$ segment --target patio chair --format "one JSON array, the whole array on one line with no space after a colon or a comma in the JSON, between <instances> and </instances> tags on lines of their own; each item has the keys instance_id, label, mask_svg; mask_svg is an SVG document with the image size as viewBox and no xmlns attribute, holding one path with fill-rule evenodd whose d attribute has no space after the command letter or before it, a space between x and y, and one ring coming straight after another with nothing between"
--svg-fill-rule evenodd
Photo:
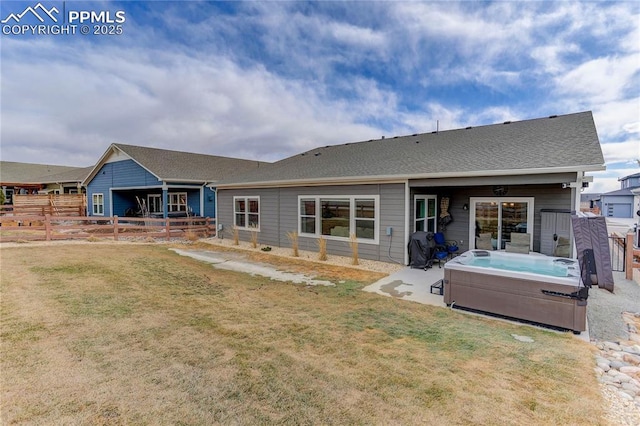
<instances>
[{"instance_id":1,"label":"patio chair","mask_svg":"<svg viewBox=\"0 0 640 426\"><path fill-rule=\"evenodd\" d=\"M444 234L440 232L433 233L433 238L435 243L433 259L438 261L439 266L440 268L442 263L452 257L453 257L453 254L457 253L459 249L455 241L446 241Z\"/></svg>"},{"instance_id":2,"label":"patio chair","mask_svg":"<svg viewBox=\"0 0 640 426\"><path fill-rule=\"evenodd\" d=\"M505 252L517 253L528 254L530 250L531 234L527 233L518 233L512 232L510 236L511 241L505 244Z\"/></svg>"},{"instance_id":3,"label":"patio chair","mask_svg":"<svg viewBox=\"0 0 640 426\"><path fill-rule=\"evenodd\" d=\"M481 233L476 237L475 246L476 249L489 250L494 250L494 247L492 241L492 234L493 233L490 232L486 233Z\"/></svg>"}]
</instances>

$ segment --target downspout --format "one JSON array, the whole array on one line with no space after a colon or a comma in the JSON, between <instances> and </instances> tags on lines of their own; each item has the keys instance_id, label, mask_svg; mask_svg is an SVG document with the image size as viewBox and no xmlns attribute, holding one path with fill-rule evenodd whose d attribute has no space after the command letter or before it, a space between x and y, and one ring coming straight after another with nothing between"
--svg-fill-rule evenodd
<instances>
[{"instance_id":1,"label":"downspout","mask_svg":"<svg viewBox=\"0 0 640 426\"><path fill-rule=\"evenodd\" d=\"M410 217L410 210L411 206L410 199L410 194L409 179L405 183L405 216L404 245L404 264L407 265L409 264L408 250L406 248L408 247L410 234L410 223L409 225Z\"/></svg>"},{"instance_id":2,"label":"downspout","mask_svg":"<svg viewBox=\"0 0 640 426\"><path fill-rule=\"evenodd\" d=\"M221 227L219 223L218 222L218 206L217 193L217 189L213 188L214 187L209 186L209 188L214 194L214 212L216 227L216 238L221 238L220 232L218 231L221 231Z\"/></svg>"}]
</instances>

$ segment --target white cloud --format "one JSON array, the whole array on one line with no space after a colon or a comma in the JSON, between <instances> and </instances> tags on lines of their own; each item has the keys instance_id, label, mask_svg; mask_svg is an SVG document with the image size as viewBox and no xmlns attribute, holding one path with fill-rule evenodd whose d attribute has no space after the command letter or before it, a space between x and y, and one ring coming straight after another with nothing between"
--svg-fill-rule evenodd
<instances>
[{"instance_id":1,"label":"white cloud","mask_svg":"<svg viewBox=\"0 0 640 426\"><path fill-rule=\"evenodd\" d=\"M276 159L320 145L435 130L437 120L441 130L592 109L608 165L631 162L635 155L640 109L638 25L638 7L632 3L538 2L497 2L491 3L409 2L347 3L247 2L235 4L238 14L201 12L202 3L161 2L150 8L150 17L127 16L127 37L93 46L85 38L66 43L54 38L2 39L2 156L36 161L44 159L81 165L93 162L113 141L251 158Z\"/></svg>"},{"instance_id":2,"label":"white cloud","mask_svg":"<svg viewBox=\"0 0 640 426\"><path fill-rule=\"evenodd\" d=\"M59 47L57 53L43 60L48 66L34 66L23 58L3 67L3 99L3 120L13 124L2 128L3 156L14 156L27 145L52 147L47 160L68 164L71 159L64 153L80 143L86 148L72 160L92 164L110 143L118 142L266 160L273 160L320 145L355 140L380 134L379 130L359 123L362 116L379 115L381 106L393 102L371 82L363 82L361 107L322 98L321 91L300 82L282 79L260 67L244 69L224 58L200 58L168 51L147 52L119 47L112 47L96 50L88 46L76 46L72 49ZM36 41L17 45L5 44L6 49L19 49L21 54L34 57L43 49L44 43ZM35 104L41 112L37 126L32 125L35 117L29 111ZM67 62L69 55L76 55L80 60Z\"/></svg>"},{"instance_id":3,"label":"white cloud","mask_svg":"<svg viewBox=\"0 0 640 426\"><path fill-rule=\"evenodd\" d=\"M618 163L636 164L636 160L640 160L640 140L625 141L627 142L609 143L601 144L604 158L607 164Z\"/></svg>"}]
</instances>

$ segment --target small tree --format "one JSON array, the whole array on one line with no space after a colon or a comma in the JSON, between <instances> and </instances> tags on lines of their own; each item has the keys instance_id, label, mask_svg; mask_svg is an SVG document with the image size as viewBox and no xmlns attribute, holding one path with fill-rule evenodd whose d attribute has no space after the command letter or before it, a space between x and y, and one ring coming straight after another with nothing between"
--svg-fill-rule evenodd
<instances>
[{"instance_id":1,"label":"small tree","mask_svg":"<svg viewBox=\"0 0 640 426\"><path fill-rule=\"evenodd\" d=\"M4 190L0 190L0 206L4 204L6 200L5 193L4 195Z\"/></svg>"}]
</instances>

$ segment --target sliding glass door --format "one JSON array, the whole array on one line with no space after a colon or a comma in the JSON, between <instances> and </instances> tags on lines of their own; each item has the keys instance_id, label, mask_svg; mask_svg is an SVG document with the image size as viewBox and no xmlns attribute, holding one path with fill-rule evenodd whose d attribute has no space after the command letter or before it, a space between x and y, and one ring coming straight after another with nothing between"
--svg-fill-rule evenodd
<instances>
[{"instance_id":1,"label":"sliding glass door","mask_svg":"<svg viewBox=\"0 0 640 426\"><path fill-rule=\"evenodd\" d=\"M493 249L498 250L504 249L506 243L510 241L512 233L528 233L533 235L533 207L534 201L533 197L512 197L508 198L472 197L470 200L471 207L470 228L470 241L474 241L481 234L490 233ZM475 249L475 244L471 246Z\"/></svg>"}]
</instances>

